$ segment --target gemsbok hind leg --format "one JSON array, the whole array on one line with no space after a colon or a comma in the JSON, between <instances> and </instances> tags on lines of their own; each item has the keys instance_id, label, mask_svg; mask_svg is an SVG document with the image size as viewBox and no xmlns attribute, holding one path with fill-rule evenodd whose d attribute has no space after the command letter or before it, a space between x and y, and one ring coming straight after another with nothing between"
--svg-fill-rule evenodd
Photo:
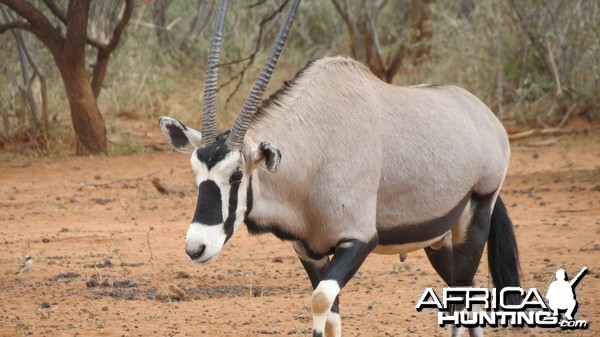
<instances>
[{"instance_id":1,"label":"gemsbok hind leg","mask_svg":"<svg viewBox=\"0 0 600 337\"><path fill-rule=\"evenodd\" d=\"M426 253L432 265L449 287L470 287L474 285L474 277L479 265L483 251L487 241L490 227L492 206L496 194L482 197L476 196L471 198L459 220L452 230L452 240L446 240L443 246L436 250L429 247L425 248ZM482 327L468 328L470 337L478 337L483 336ZM457 337L461 335L463 329L452 326L451 337ZM461 311L463 307L455 306L453 311Z\"/></svg>"}]
</instances>

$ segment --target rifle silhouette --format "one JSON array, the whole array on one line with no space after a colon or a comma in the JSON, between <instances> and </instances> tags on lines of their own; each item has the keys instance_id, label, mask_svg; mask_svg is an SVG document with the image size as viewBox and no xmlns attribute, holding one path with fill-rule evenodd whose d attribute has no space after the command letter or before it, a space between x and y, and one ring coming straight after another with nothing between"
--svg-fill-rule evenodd
<instances>
[{"instance_id":1,"label":"rifle silhouette","mask_svg":"<svg viewBox=\"0 0 600 337\"><path fill-rule=\"evenodd\" d=\"M588 269L587 267L583 267L581 271L573 278L569 281L570 286L573 288L574 288L581 278L587 273Z\"/></svg>"}]
</instances>

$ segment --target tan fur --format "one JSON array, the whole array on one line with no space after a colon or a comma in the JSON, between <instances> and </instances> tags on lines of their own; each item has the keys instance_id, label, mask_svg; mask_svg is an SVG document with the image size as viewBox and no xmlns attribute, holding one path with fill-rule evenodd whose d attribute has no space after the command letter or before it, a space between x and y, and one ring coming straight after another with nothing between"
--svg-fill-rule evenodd
<instances>
[{"instance_id":1,"label":"tan fur","mask_svg":"<svg viewBox=\"0 0 600 337\"><path fill-rule=\"evenodd\" d=\"M442 216L454 207L470 190L483 195L492 193L501 185L508 163L510 149L505 130L493 113L478 99L463 89L450 86L399 87L384 83L373 75L360 63L345 57L322 58L307 68L291 89L280 97L251 128L246 136L244 153L249 159L250 149L263 140L280 149L282 156L279 171L273 174L258 170L253 173L254 206L249 217L259 223L274 223L301 238L310 238L311 250L324 251L344 238L371 239L378 228L398 228L403 225L416 224Z\"/></svg>"}]
</instances>

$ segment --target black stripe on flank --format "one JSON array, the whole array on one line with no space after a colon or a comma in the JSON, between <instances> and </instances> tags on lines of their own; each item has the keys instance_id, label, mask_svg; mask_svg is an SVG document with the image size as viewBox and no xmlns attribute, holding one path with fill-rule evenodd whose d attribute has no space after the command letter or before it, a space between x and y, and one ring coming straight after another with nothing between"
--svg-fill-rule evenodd
<instances>
[{"instance_id":1,"label":"black stripe on flank","mask_svg":"<svg viewBox=\"0 0 600 337\"><path fill-rule=\"evenodd\" d=\"M215 225L223 223L221 192L217 184L211 180L207 180L202 182L199 186L197 205L193 219L193 223L200 223L206 225Z\"/></svg>"},{"instance_id":2,"label":"black stripe on flank","mask_svg":"<svg viewBox=\"0 0 600 337\"><path fill-rule=\"evenodd\" d=\"M419 224L404 225L393 228L378 231L380 245L394 245L426 241L440 236L449 231L459 218L466 205L471 197L472 192L469 192L457 205L447 213L439 218L430 220Z\"/></svg>"}]
</instances>

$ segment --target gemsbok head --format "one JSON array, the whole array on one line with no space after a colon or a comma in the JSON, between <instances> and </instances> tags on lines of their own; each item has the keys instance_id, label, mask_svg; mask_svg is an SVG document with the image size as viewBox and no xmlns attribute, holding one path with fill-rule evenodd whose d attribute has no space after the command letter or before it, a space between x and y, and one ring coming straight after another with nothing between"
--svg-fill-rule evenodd
<instances>
[{"instance_id":1,"label":"gemsbok head","mask_svg":"<svg viewBox=\"0 0 600 337\"><path fill-rule=\"evenodd\" d=\"M160 125L170 143L176 150L184 152L193 152L190 161L198 189L198 203L190 226L186 236L186 252L194 262L207 262L216 259L222 247L244 219L246 208L246 195L251 172L259 167L268 172L276 172L281 155L278 149L265 142L257 144L244 143L244 137L248 129L252 116L257 109L282 50L300 1L294 0L269 56L231 131L227 136L218 137L216 131L217 77L221 44L227 8L227 0L223 0L218 13L211 42L204 88L204 112L201 132L188 128L178 121L167 117L160 117Z\"/></svg>"}]
</instances>

